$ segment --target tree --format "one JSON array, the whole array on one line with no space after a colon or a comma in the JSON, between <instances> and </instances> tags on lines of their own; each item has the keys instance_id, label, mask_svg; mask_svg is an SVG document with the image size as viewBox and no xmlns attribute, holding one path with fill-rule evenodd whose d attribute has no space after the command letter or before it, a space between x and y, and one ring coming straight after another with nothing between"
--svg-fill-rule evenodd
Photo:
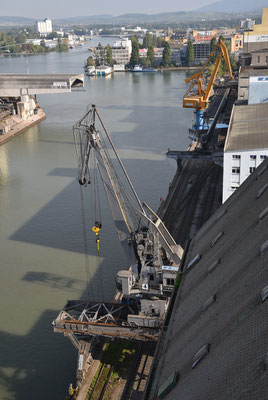
<instances>
[{"instance_id":1,"label":"tree","mask_svg":"<svg viewBox=\"0 0 268 400\"><path fill-rule=\"evenodd\" d=\"M153 65L154 61L154 48L152 44L150 45L149 45L147 53L146 62L147 60L147 66L149 66Z\"/></svg>"},{"instance_id":2,"label":"tree","mask_svg":"<svg viewBox=\"0 0 268 400\"><path fill-rule=\"evenodd\" d=\"M137 37L135 37L135 36L131 38L132 42L132 52L130 61L130 65L133 67L139 63L139 45Z\"/></svg>"},{"instance_id":3,"label":"tree","mask_svg":"<svg viewBox=\"0 0 268 400\"><path fill-rule=\"evenodd\" d=\"M87 59L87 66L95 66L95 62L92 56L89 56Z\"/></svg>"},{"instance_id":4,"label":"tree","mask_svg":"<svg viewBox=\"0 0 268 400\"><path fill-rule=\"evenodd\" d=\"M155 35L156 41L155 39L156 44L155 42L155 47L164 47L165 43L165 39L162 37L156 37Z\"/></svg>"},{"instance_id":5,"label":"tree","mask_svg":"<svg viewBox=\"0 0 268 400\"><path fill-rule=\"evenodd\" d=\"M112 52L111 46L108 44L105 48L106 52L107 64L111 66L113 65Z\"/></svg>"},{"instance_id":6,"label":"tree","mask_svg":"<svg viewBox=\"0 0 268 400\"><path fill-rule=\"evenodd\" d=\"M149 46L153 44L153 36L147 32L144 37L143 39L142 48L149 48Z\"/></svg>"},{"instance_id":7,"label":"tree","mask_svg":"<svg viewBox=\"0 0 268 400\"><path fill-rule=\"evenodd\" d=\"M216 42L216 38L214 35L210 42L210 53L214 52L213 51L217 41ZM214 53L214 57L213 55L210 62L212 64L214 64L216 60L216 56Z\"/></svg>"},{"instance_id":8,"label":"tree","mask_svg":"<svg viewBox=\"0 0 268 400\"><path fill-rule=\"evenodd\" d=\"M164 47L162 59L162 62L164 67L168 67L170 65L171 61L171 51L169 42L165 42Z\"/></svg>"},{"instance_id":9,"label":"tree","mask_svg":"<svg viewBox=\"0 0 268 400\"><path fill-rule=\"evenodd\" d=\"M106 48L103 47L100 42L96 48L95 59L96 66L105 65L107 61L106 52Z\"/></svg>"},{"instance_id":10,"label":"tree","mask_svg":"<svg viewBox=\"0 0 268 400\"><path fill-rule=\"evenodd\" d=\"M230 48L230 44L226 41L222 35L221 34L220 38L227 48L228 52L229 59L232 71L236 70L237 68L237 62L234 56L232 54L231 56ZM228 68L226 63L224 57L222 57L221 63L218 69L217 75L221 77L223 77L227 72L228 74ZM214 71L216 59L220 54L221 51L219 45L216 51L215 56L211 59L213 59L213 63L210 64L208 68L208 76L212 75L213 71Z\"/></svg>"},{"instance_id":11,"label":"tree","mask_svg":"<svg viewBox=\"0 0 268 400\"><path fill-rule=\"evenodd\" d=\"M186 62L188 67L190 67L192 63L194 60L194 53L193 44L191 40L188 40L187 44L186 57Z\"/></svg>"},{"instance_id":12,"label":"tree","mask_svg":"<svg viewBox=\"0 0 268 400\"><path fill-rule=\"evenodd\" d=\"M47 39L51 39L58 38L61 36L57 36L59 35L55 32L52 32L46 36Z\"/></svg>"}]
</instances>

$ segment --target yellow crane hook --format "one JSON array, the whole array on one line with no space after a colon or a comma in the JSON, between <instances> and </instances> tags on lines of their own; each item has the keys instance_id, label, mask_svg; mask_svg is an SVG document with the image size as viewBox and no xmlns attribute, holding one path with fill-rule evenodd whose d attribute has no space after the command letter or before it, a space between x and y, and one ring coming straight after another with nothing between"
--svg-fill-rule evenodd
<instances>
[{"instance_id":1,"label":"yellow crane hook","mask_svg":"<svg viewBox=\"0 0 268 400\"><path fill-rule=\"evenodd\" d=\"M97 248L98 254L100 251L100 245L99 232L102 226L101 222L95 221L95 225L92 227L92 231L96 234L96 238Z\"/></svg>"}]
</instances>

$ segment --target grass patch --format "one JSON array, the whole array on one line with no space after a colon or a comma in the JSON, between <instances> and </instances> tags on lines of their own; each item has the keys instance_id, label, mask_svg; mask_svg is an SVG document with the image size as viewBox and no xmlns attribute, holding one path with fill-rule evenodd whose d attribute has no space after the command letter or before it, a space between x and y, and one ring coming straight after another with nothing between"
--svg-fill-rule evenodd
<instances>
[{"instance_id":1,"label":"grass patch","mask_svg":"<svg viewBox=\"0 0 268 400\"><path fill-rule=\"evenodd\" d=\"M181 283L182 277L182 273L180 272L176 279L175 284L175 288L177 291Z\"/></svg>"},{"instance_id":2,"label":"grass patch","mask_svg":"<svg viewBox=\"0 0 268 400\"><path fill-rule=\"evenodd\" d=\"M101 360L105 364L110 364L113 368L113 374L118 377L120 376L124 378L132 359L136 352L137 344L133 342L126 341L118 339L108 343Z\"/></svg>"},{"instance_id":3,"label":"grass patch","mask_svg":"<svg viewBox=\"0 0 268 400\"><path fill-rule=\"evenodd\" d=\"M103 387L107 379L110 369L110 367L104 367L102 371L101 375L99 379L96 387L91 399L94 400L98 400L100 397L102 390Z\"/></svg>"},{"instance_id":4,"label":"grass patch","mask_svg":"<svg viewBox=\"0 0 268 400\"><path fill-rule=\"evenodd\" d=\"M126 379L129 373L130 366L135 355L137 347L137 343L118 339L114 340L114 341L106 343L102 355L100 364L96 373L92 381L87 394L86 400L91 396L98 379L98 382L92 397L92 400L97 400L99 397L108 375L110 368L111 367L107 367L102 370L101 377L100 372L103 365L107 365L112 367L112 371L111 375L104 398L106 400L112 399L112 392L114 387L120 385L120 378Z\"/></svg>"}]
</instances>

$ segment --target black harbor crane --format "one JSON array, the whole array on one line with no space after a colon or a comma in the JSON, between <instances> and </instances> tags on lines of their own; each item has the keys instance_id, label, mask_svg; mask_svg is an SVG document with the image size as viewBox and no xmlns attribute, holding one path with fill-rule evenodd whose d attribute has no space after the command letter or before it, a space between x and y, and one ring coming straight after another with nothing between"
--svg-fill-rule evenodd
<instances>
[{"instance_id":1,"label":"black harbor crane","mask_svg":"<svg viewBox=\"0 0 268 400\"><path fill-rule=\"evenodd\" d=\"M110 206L117 230L118 235L128 258L127 269L117 272L117 302L109 303L94 303L87 301L72 300L68 302L53 323L55 332L63 332L71 337L73 343L77 345L77 335L91 335L116 336L148 340L149 337L157 339L164 321L170 297L174 287L183 253L183 249L174 240L161 220L147 204L141 202L128 175L108 132L95 105L93 105L86 113L73 127L75 144L78 161L78 174L77 179L80 185L89 185L91 180L89 166L90 156L94 157L94 165L99 171ZM99 242L100 230L102 226L101 221L96 219L93 229ZM120 169L115 168L112 158L117 160Z\"/></svg>"}]
</instances>

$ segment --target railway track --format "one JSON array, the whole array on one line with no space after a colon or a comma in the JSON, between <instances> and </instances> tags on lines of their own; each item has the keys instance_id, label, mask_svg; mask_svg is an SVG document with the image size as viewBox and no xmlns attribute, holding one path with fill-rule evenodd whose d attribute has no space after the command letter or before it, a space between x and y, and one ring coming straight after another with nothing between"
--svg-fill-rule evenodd
<instances>
[{"instance_id":1,"label":"railway track","mask_svg":"<svg viewBox=\"0 0 268 400\"><path fill-rule=\"evenodd\" d=\"M113 370L113 369L110 365L104 364L103 364L99 372L98 376L94 385L93 389L88 398L90 400L101 400L104 398Z\"/></svg>"},{"instance_id":2,"label":"railway track","mask_svg":"<svg viewBox=\"0 0 268 400\"><path fill-rule=\"evenodd\" d=\"M139 348L137 352L137 356L135 362L132 367L122 395L120 400L141 400L143 396L146 384L150 371L156 346L154 342L143 342L139 344Z\"/></svg>"}]
</instances>

